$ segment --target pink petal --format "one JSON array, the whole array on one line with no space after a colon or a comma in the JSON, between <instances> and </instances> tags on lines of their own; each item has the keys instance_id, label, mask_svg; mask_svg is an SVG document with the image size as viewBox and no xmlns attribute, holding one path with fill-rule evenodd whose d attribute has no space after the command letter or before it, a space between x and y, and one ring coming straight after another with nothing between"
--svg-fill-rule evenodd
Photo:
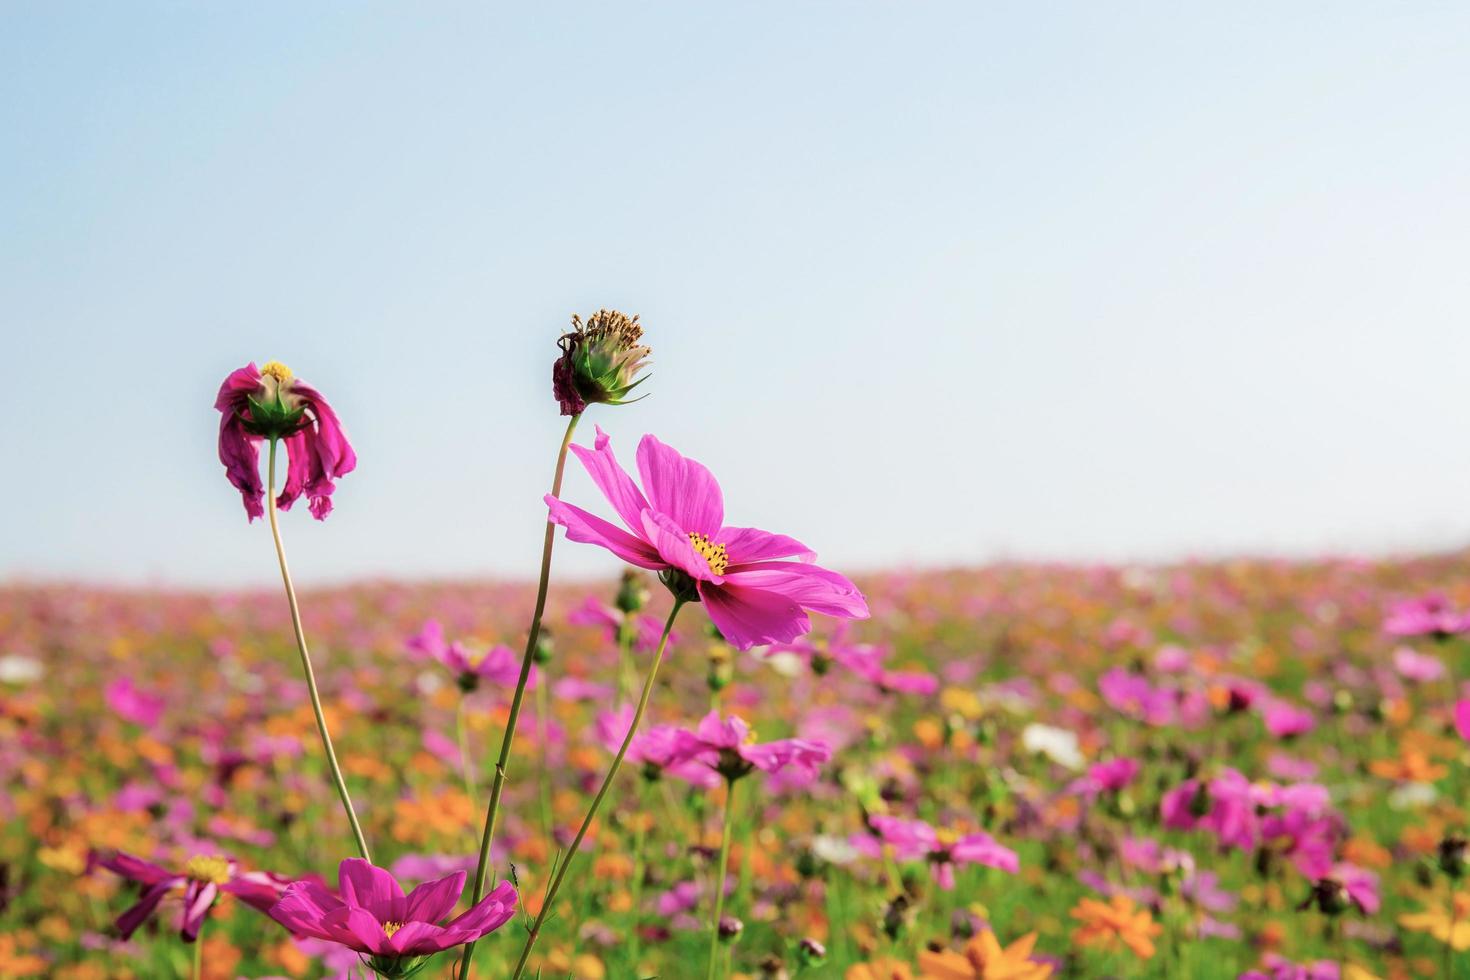
<instances>
[{"instance_id":1,"label":"pink petal","mask_svg":"<svg viewBox=\"0 0 1470 980\"><path fill-rule=\"evenodd\" d=\"M695 550L688 536L678 524L668 515L649 510L643 512L643 529L648 540L652 542L664 562L682 570L695 579L718 583L723 581L722 577L714 575L707 560Z\"/></svg>"},{"instance_id":2,"label":"pink petal","mask_svg":"<svg viewBox=\"0 0 1470 980\"><path fill-rule=\"evenodd\" d=\"M698 588L711 620L729 643L744 651L754 646L789 641L810 631L810 621L797 603L781 594L732 584L717 585L700 581Z\"/></svg>"},{"instance_id":3,"label":"pink petal","mask_svg":"<svg viewBox=\"0 0 1470 980\"><path fill-rule=\"evenodd\" d=\"M742 527L723 527L715 540L725 545L732 564L791 557L795 557L804 562L810 562L816 559L816 553L794 538L754 528Z\"/></svg>"},{"instance_id":4,"label":"pink petal","mask_svg":"<svg viewBox=\"0 0 1470 980\"><path fill-rule=\"evenodd\" d=\"M1470 699L1463 699L1456 702L1454 714L1456 728L1463 740L1470 741Z\"/></svg>"},{"instance_id":5,"label":"pink petal","mask_svg":"<svg viewBox=\"0 0 1470 980\"><path fill-rule=\"evenodd\" d=\"M626 525L636 532L641 528L641 512L649 508L648 502L635 483L617 462L610 445L609 436L598 426L594 450L576 445L570 447L599 488Z\"/></svg>"},{"instance_id":6,"label":"pink petal","mask_svg":"<svg viewBox=\"0 0 1470 980\"><path fill-rule=\"evenodd\" d=\"M264 490L259 471L257 440L246 432L240 418L231 412L222 416L218 444L219 457L226 470L228 480L241 494L248 519L252 521L264 515L263 499Z\"/></svg>"},{"instance_id":7,"label":"pink petal","mask_svg":"<svg viewBox=\"0 0 1470 980\"><path fill-rule=\"evenodd\" d=\"M463 891L466 878L465 871L459 871L442 878L421 884L407 895L406 921L416 921L436 923L451 912Z\"/></svg>"},{"instance_id":8,"label":"pink petal","mask_svg":"<svg viewBox=\"0 0 1470 980\"><path fill-rule=\"evenodd\" d=\"M151 885L177 876L161 867L126 853L120 852L105 860L99 862L101 866L130 880Z\"/></svg>"},{"instance_id":9,"label":"pink petal","mask_svg":"<svg viewBox=\"0 0 1470 980\"><path fill-rule=\"evenodd\" d=\"M121 915L115 923L121 938L127 940L155 910L161 901L178 883L181 879L170 879L152 885L145 891L137 903Z\"/></svg>"},{"instance_id":10,"label":"pink petal","mask_svg":"<svg viewBox=\"0 0 1470 980\"><path fill-rule=\"evenodd\" d=\"M342 861L339 866L339 890L346 905L365 909L373 915L378 922L405 921L407 904L403 891L390 873L359 858L350 858Z\"/></svg>"},{"instance_id":11,"label":"pink petal","mask_svg":"<svg viewBox=\"0 0 1470 980\"><path fill-rule=\"evenodd\" d=\"M651 435L645 435L637 450L638 469L652 509L670 516L683 530L716 536L723 522L723 502L720 487L708 469L701 464L680 454Z\"/></svg>"},{"instance_id":12,"label":"pink petal","mask_svg":"<svg viewBox=\"0 0 1470 980\"><path fill-rule=\"evenodd\" d=\"M412 921L405 924L389 939L389 943L394 952L400 955L424 955L438 952L459 944L454 933L439 926L426 921Z\"/></svg>"},{"instance_id":13,"label":"pink petal","mask_svg":"<svg viewBox=\"0 0 1470 980\"><path fill-rule=\"evenodd\" d=\"M460 916L446 924L445 929L464 937L457 942L471 941L497 929L513 918L518 897L514 887L508 882L502 882L478 903Z\"/></svg>"},{"instance_id":14,"label":"pink petal","mask_svg":"<svg viewBox=\"0 0 1470 980\"><path fill-rule=\"evenodd\" d=\"M652 545L581 509L548 494L544 499L549 509L548 519L566 529L568 540L595 544L605 548L626 562L647 569L660 570L668 566Z\"/></svg>"},{"instance_id":15,"label":"pink petal","mask_svg":"<svg viewBox=\"0 0 1470 980\"><path fill-rule=\"evenodd\" d=\"M844 576L816 565L791 562L760 562L730 567L726 576L727 582L781 594L810 610L841 618L867 618L869 611L863 594Z\"/></svg>"},{"instance_id":16,"label":"pink petal","mask_svg":"<svg viewBox=\"0 0 1470 980\"><path fill-rule=\"evenodd\" d=\"M357 950L377 954L389 954L394 951L380 921L364 908L356 907L344 907L330 912L322 919L322 929L327 938Z\"/></svg>"}]
</instances>

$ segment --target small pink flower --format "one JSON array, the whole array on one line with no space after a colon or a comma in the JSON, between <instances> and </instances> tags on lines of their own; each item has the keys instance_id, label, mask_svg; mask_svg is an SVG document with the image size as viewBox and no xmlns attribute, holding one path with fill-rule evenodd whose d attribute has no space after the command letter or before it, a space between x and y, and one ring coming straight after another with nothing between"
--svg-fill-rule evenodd
<instances>
[{"instance_id":1,"label":"small pink flower","mask_svg":"<svg viewBox=\"0 0 1470 980\"><path fill-rule=\"evenodd\" d=\"M277 499L277 507L287 511L299 496L308 496L312 515L322 521L331 511L335 480L355 469L356 456L336 415L319 391L297 378L280 362L269 362L259 370L253 362L231 373L220 387L215 406L220 413L219 455L230 481L241 494L250 521L263 515L264 486L259 471L258 444L264 439L281 439L285 445L288 461L285 483Z\"/></svg>"},{"instance_id":2,"label":"small pink flower","mask_svg":"<svg viewBox=\"0 0 1470 980\"><path fill-rule=\"evenodd\" d=\"M197 856L189 860L179 872L171 871L126 853L117 853L97 863L102 867L143 886L144 890L137 903L117 919L116 927L125 941L151 916L165 898L177 892L182 899L181 938L186 942L194 942L211 907L221 892L233 895L259 911L267 912L288 886L288 879L266 872L241 872L233 860L222 856Z\"/></svg>"},{"instance_id":3,"label":"small pink flower","mask_svg":"<svg viewBox=\"0 0 1470 980\"><path fill-rule=\"evenodd\" d=\"M459 686L467 693L477 689L483 680L498 686L512 686L519 680L521 657L508 647L498 644L492 646L482 653L474 653L458 642L448 642L439 623L435 620L428 620L418 634L408 639L407 646L412 656L434 660L455 674ZM536 668L532 666L527 689L535 690Z\"/></svg>"},{"instance_id":4,"label":"small pink flower","mask_svg":"<svg viewBox=\"0 0 1470 980\"><path fill-rule=\"evenodd\" d=\"M694 731L677 730L672 750L672 762L700 762L728 780L738 779L756 769L771 773L790 767L812 776L831 756L830 747L824 742L802 739L786 739L757 744L748 725L738 717L721 718L717 711L711 711L700 722Z\"/></svg>"},{"instance_id":5,"label":"small pink flower","mask_svg":"<svg viewBox=\"0 0 1470 980\"><path fill-rule=\"evenodd\" d=\"M954 865L973 863L1014 873L1019 870L1019 862L1015 852L997 843L988 833L980 832L963 835L936 828L924 821L884 815L870 817L869 822L884 843L892 847L898 860L924 860L929 863L932 877L943 890L954 888Z\"/></svg>"},{"instance_id":6,"label":"small pink flower","mask_svg":"<svg viewBox=\"0 0 1470 980\"><path fill-rule=\"evenodd\" d=\"M1445 668L1443 662L1436 657L1418 652L1407 646L1397 648L1393 653L1393 662L1395 670L1403 677L1408 680L1421 683L1429 683L1439 680L1445 676Z\"/></svg>"},{"instance_id":7,"label":"small pink flower","mask_svg":"<svg viewBox=\"0 0 1470 980\"><path fill-rule=\"evenodd\" d=\"M1446 597L1441 594L1436 593L1397 603L1389 609L1383 625L1384 631L1390 635L1401 637L1432 636L1440 639L1470 630L1470 614L1453 610Z\"/></svg>"},{"instance_id":8,"label":"small pink flower","mask_svg":"<svg viewBox=\"0 0 1470 980\"><path fill-rule=\"evenodd\" d=\"M1141 768L1140 763L1135 759L1123 757L1092 765L1087 771L1086 780L1099 791L1116 792L1126 788L1137 776Z\"/></svg>"},{"instance_id":9,"label":"small pink flower","mask_svg":"<svg viewBox=\"0 0 1470 980\"><path fill-rule=\"evenodd\" d=\"M551 495L546 496L550 520L566 528L569 540L600 545L632 565L660 572L662 580L682 598L703 601L716 628L738 649L794 639L812 629L807 610L843 618L865 618L869 612L863 596L847 578L811 563L816 554L792 538L752 528L725 526L722 491L709 470L648 435L639 443L637 460L643 491L618 464L607 436L599 427L593 450L573 445L572 449L626 526L626 530Z\"/></svg>"},{"instance_id":10,"label":"small pink flower","mask_svg":"<svg viewBox=\"0 0 1470 980\"><path fill-rule=\"evenodd\" d=\"M107 704L121 719L145 728L151 728L159 721L165 706L165 698L138 688L128 677L120 677L108 683L103 692Z\"/></svg>"}]
</instances>

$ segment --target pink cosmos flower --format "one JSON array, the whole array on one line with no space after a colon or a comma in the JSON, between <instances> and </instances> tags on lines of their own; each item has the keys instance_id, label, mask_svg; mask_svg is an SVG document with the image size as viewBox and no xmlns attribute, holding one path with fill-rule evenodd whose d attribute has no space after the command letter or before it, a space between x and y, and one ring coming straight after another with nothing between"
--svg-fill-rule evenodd
<instances>
[{"instance_id":1,"label":"pink cosmos flower","mask_svg":"<svg viewBox=\"0 0 1470 980\"><path fill-rule=\"evenodd\" d=\"M150 730L159 721L165 706L165 699L155 694L151 694L135 685L130 678L120 677L106 684L104 695L108 707L124 720Z\"/></svg>"},{"instance_id":2,"label":"pink cosmos flower","mask_svg":"<svg viewBox=\"0 0 1470 980\"><path fill-rule=\"evenodd\" d=\"M428 620L418 634L408 639L407 646L413 656L435 660L456 675L457 683L467 693L476 690L483 680L498 686L509 686L515 684L519 677L521 657L508 647L498 644L481 653L474 653L458 642L447 642L441 626L436 620ZM533 664L528 681L528 689L534 691L537 671Z\"/></svg>"},{"instance_id":3,"label":"pink cosmos flower","mask_svg":"<svg viewBox=\"0 0 1470 980\"><path fill-rule=\"evenodd\" d=\"M1422 683L1429 683L1439 680L1445 676L1445 667L1442 661L1436 657L1418 652L1409 647L1405 646L1393 650L1393 664L1396 671L1407 680Z\"/></svg>"},{"instance_id":4,"label":"pink cosmos flower","mask_svg":"<svg viewBox=\"0 0 1470 980\"><path fill-rule=\"evenodd\" d=\"M682 757L680 753L682 742L679 727L667 724L654 726L636 734L630 745L624 760L642 767L644 779L656 780L666 773L693 785L708 789L719 785L719 776L703 763ZM634 715L633 705L622 705L617 710L599 713L594 724L594 736L609 752L616 752L626 736Z\"/></svg>"},{"instance_id":5,"label":"pink cosmos flower","mask_svg":"<svg viewBox=\"0 0 1470 980\"><path fill-rule=\"evenodd\" d=\"M708 469L648 435L638 444L637 461L643 491L616 462L607 434L598 428L594 448L571 447L624 523L628 531L553 496L546 496L550 520L566 528L569 540L600 545L632 565L653 570L682 598L703 600L713 623L730 643L740 649L793 639L812 629L807 610L843 618L864 618L869 614L865 598L847 578L812 563L816 554L794 539L754 528L725 526L722 490Z\"/></svg>"},{"instance_id":6,"label":"pink cosmos flower","mask_svg":"<svg viewBox=\"0 0 1470 980\"><path fill-rule=\"evenodd\" d=\"M710 711L693 732L681 729L676 732L671 758L672 762L699 762L731 781L741 778L757 768L771 774L788 766L812 776L831 757L831 750L825 742L802 739L785 739L764 743L754 743L754 734L743 720L734 716L722 720L717 711Z\"/></svg>"},{"instance_id":7,"label":"pink cosmos flower","mask_svg":"<svg viewBox=\"0 0 1470 980\"><path fill-rule=\"evenodd\" d=\"M615 606L603 602L594 596L589 596L581 606L568 615L568 622L573 625L595 626L604 628L609 643L618 644L620 632L627 626L633 630L632 648L641 652L651 653L657 648L662 632L662 621L657 617L647 614L637 615L624 613ZM678 633L670 631L666 647L671 652L678 639Z\"/></svg>"},{"instance_id":8,"label":"pink cosmos flower","mask_svg":"<svg viewBox=\"0 0 1470 980\"><path fill-rule=\"evenodd\" d=\"M291 880L273 874L262 872L241 872L234 860L221 856L196 856L189 859L181 872L173 872L129 854L119 852L99 862L100 866L145 887L139 901L117 919L116 926L122 938L127 940L157 908L164 899L175 893L181 893L183 907L180 930L183 942L194 943L211 907L221 892L233 895L259 911L267 912L280 897Z\"/></svg>"},{"instance_id":9,"label":"pink cosmos flower","mask_svg":"<svg viewBox=\"0 0 1470 980\"><path fill-rule=\"evenodd\" d=\"M1083 784L1077 788L1090 795L1106 792L1118 792L1131 784L1141 770L1141 764L1135 759L1123 757L1091 765L1085 776L1077 782Z\"/></svg>"},{"instance_id":10,"label":"pink cosmos flower","mask_svg":"<svg viewBox=\"0 0 1470 980\"><path fill-rule=\"evenodd\" d=\"M285 365L272 361L258 369L253 362L231 373L222 384L214 406L222 414L219 435L219 455L231 483L240 491L248 517L251 521L263 515L264 488L259 471L258 446L263 439L281 439L285 444L288 460L285 484L277 498L277 507L286 511L303 494L309 498L311 514L321 521L331 512L336 479L354 470L357 458L336 415L317 389L296 378Z\"/></svg>"},{"instance_id":11,"label":"pink cosmos flower","mask_svg":"<svg viewBox=\"0 0 1470 980\"><path fill-rule=\"evenodd\" d=\"M1470 614L1453 610L1444 595L1436 593L1397 603L1389 609L1383 625L1384 631L1390 635L1402 637L1431 636L1437 638L1443 638L1470 630Z\"/></svg>"},{"instance_id":12,"label":"pink cosmos flower","mask_svg":"<svg viewBox=\"0 0 1470 980\"><path fill-rule=\"evenodd\" d=\"M470 909L441 926L462 893L467 875L462 870L422 884L406 895L392 874L360 858L343 859L339 867L340 900L318 881L293 883L269 911L270 916L295 934L336 943L369 957L369 966L385 977L403 977L421 967L420 958L478 939L513 919L517 895L510 883L504 881Z\"/></svg>"},{"instance_id":13,"label":"pink cosmos flower","mask_svg":"<svg viewBox=\"0 0 1470 980\"><path fill-rule=\"evenodd\" d=\"M1316 716L1311 710L1294 705L1284 700L1272 698L1262 704L1261 711L1263 721L1268 732L1275 738L1291 738L1312 731L1316 726Z\"/></svg>"},{"instance_id":14,"label":"pink cosmos flower","mask_svg":"<svg viewBox=\"0 0 1470 980\"><path fill-rule=\"evenodd\" d=\"M937 829L924 821L883 815L870 817L869 823L884 843L894 848L895 856L900 860L926 860L930 866L931 875L942 890L951 890L955 886L954 870L955 864L974 863L1014 873L1019 869L1018 857L1015 852L997 843L990 835L983 832L961 835L947 830Z\"/></svg>"}]
</instances>

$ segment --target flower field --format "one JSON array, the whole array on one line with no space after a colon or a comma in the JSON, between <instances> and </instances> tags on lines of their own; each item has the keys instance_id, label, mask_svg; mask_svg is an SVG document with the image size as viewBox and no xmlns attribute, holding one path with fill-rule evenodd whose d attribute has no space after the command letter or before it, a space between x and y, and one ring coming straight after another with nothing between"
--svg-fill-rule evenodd
<instances>
[{"instance_id":1,"label":"flower field","mask_svg":"<svg viewBox=\"0 0 1470 980\"><path fill-rule=\"evenodd\" d=\"M815 618L811 634L740 651L710 628L709 601L689 604L675 622L641 727L577 850L572 842L623 738L675 598L646 571L598 584L553 584L506 776L484 892L500 896L440 929L434 921L469 910L485 811L537 590L531 585L366 585L299 595L327 726L377 871L357 861L353 835L326 764L281 592L193 593L13 585L0 592L0 977L327 976L408 975L452 976L472 935L474 976L511 976L529 930L539 930L526 975L577 977L1043 978L1048 977L1432 977L1470 969L1470 890L1464 889L1466 754L1455 711L1470 661L1470 557L1459 554L1394 561L1248 561L1153 568L1014 566L861 577L869 619ZM381 900L384 911L355 950L357 919ZM563 867L566 883L547 907L546 888ZM694 542L716 570L715 545Z\"/></svg>"}]
</instances>

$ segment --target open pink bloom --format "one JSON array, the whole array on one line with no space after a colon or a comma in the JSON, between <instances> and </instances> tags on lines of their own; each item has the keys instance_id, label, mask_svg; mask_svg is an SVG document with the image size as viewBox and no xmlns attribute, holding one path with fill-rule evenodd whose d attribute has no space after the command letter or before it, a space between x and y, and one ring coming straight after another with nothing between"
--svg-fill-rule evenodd
<instances>
[{"instance_id":1,"label":"open pink bloom","mask_svg":"<svg viewBox=\"0 0 1470 980\"><path fill-rule=\"evenodd\" d=\"M983 832L962 835L946 830L937 829L924 821L883 815L870 817L869 823L885 843L893 848L898 860L926 860L930 866L931 876L942 889L951 890L954 886L954 868L956 864L974 863L1014 873L1019 870L1019 861L1015 852L997 843L990 835Z\"/></svg>"},{"instance_id":2,"label":"open pink bloom","mask_svg":"<svg viewBox=\"0 0 1470 980\"><path fill-rule=\"evenodd\" d=\"M253 362L231 373L221 385L215 407L222 414L219 435L219 455L231 483L240 491L250 521L263 515L264 486L259 472L258 445L265 438L280 438L285 444L288 460L285 484L277 498L277 507L286 511L303 494L309 498L311 514L321 521L331 512L336 479L354 470L357 458L336 415L320 393L276 361L259 370Z\"/></svg>"},{"instance_id":3,"label":"open pink bloom","mask_svg":"<svg viewBox=\"0 0 1470 980\"><path fill-rule=\"evenodd\" d=\"M1130 785L1141 770L1141 764L1136 760L1126 756L1091 765L1085 775L1079 782L1078 789L1086 795L1094 795L1104 792L1118 792Z\"/></svg>"},{"instance_id":4,"label":"open pink bloom","mask_svg":"<svg viewBox=\"0 0 1470 980\"><path fill-rule=\"evenodd\" d=\"M600 545L632 565L657 571L682 597L702 600L716 628L738 649L794 639L812 629L807 610L843 618L865 618L869 612L863 596L846 577L813 564L815 553L790 537L752 528L725 526L722 490L708 469L647 434L637 449L637 466L646 495L617 463L605 432L598 428L594 449L571 446L628 530L548 494L549 519L566 528L569 540Z\"/></svg>"},{"instance_id":5,"label":"open pink bloom","mask_svg":"<svg viewBox=\"0 0 1470 980\"><path fill-rule=\"evenodd\" d=\"M411 961L481 938L512 919L518 896L509 882L502 882L471 909L444 924L438 924L452 912L464 888L466 873L462 870L422 884L406 895L394 877L387 871L356 857L342 861L339 867L340 900L319 882L294 883L270 910L270 916L297 935L334 942L370 957L372 969L385 976L400 976L416 965Z\"/></svg>"},{"instance_id":6,"label":"open pink bloom","mask_svg":"<svg viewBox=\"0 0 1470 980\"><path fill-rule=\"evenodd\" d=\"M632 629L632 649L650 653L656 650L662 635L662 622L658 617L647 614L638 615L625 613L616 607L603 602L595 596L589 596L582 605L568 614L568 622L573 625L596 626L606 630L608 642L615 644L619 642L621 631L626 627ZM671 652L678 640L678 633L671 631L667 640L667 648Z\"/></svg>"},{"instance_id":7,"label":"open pink bloom","mask_svg":"<svg viewBox=\"0 0 1470 980\"><path fill-rule=\"evenodd\" d=\"M117 919L116 925L122 938L127 940L157 908L164 899L177 892L182 900L181 938L186 942L194 942L211 907L221 892L231 894L260 911L267 912L290 883L290 879L264 872L241 872L233 860L220 856L196 856L186 862L182 871L174 872L126 853L118 853L99 862L100 866L145 887L139 901Z\"/></svg>"},{"instance_id":8,"label":"open pink bloom","mask_svg":"<svg viewBox=\"0 0 1470 980\"><path fill-rule=\"evenodd\" d=\"M1389 635L1401 637L1429 636L1443 638L1470 630L1470 614L1454 610L1445 596L1436 592L1422 597L1397 603L1389 609L1382 627Z\"/></svg>"},{"instance_id":9,"label":"open pink bloom","mask_svg":"<svg viewBox=\"0 0 1470 980\"><path fill-rule=\"evenodd\" d=\"M664 724L654 726L636 734L630 744L625 760L634 764L641 765L644 777L651 780L659 778L666 773L692 785L709 788L719 785L720 779L716 773L702 763L684 758L680 755L681 742L680 729L676 726ZM594 735L601 744L611 752L616 752L626 736L633 719L634 709L632 705L621 705L616 710L599 713L594 724Z\"/></svg>"},{"instance_id":10,"label":"open pink bloom","mask_svg":"<svg viewBox=\"0 0 1470 980\"><path fill-rule=\"evenodd\" d=\"M711 711L700 722L694 731L682 730L676 731L671 763L694 762L702 763L728 780L737 780L757 768L770 774L789 767L813 776L831 756L830 747L824 742L802 739L786 739L756 744L749 726L737 716L722 720L717 711Z\"/></svg>"},{"instance_id":11,"label":"open pink bloom","mask_svg":"<svg viewBox=\"0 0 1470 980\"><path fill-rule=\"evenodd\" d=\"M473 653L460 643L446 641L441 625L435 620L428 620L418 634L406 641L412 656L435 660L455 674L460 687L466 692L475 691L483 680L498 686L509 686L518 682L521 657L508 647L497 644L482 653ZM528 681L528 689L535 690L536 672L533 664Z\"/></svg>"},{"instance_id":12,"label":"open pink bloom","mask_svg":"<svg viewBox=\"0 0 1470 980\"><path fill-rule=\"evenodd\" d=\"M1442 661L1434 656L1420 653L1406 646L1397 648L1393 653L1393 665L1398 674L1407 680L1422 683L1438 681L1445 676L1446 670Z\"/></svg>"}]
</instances>

